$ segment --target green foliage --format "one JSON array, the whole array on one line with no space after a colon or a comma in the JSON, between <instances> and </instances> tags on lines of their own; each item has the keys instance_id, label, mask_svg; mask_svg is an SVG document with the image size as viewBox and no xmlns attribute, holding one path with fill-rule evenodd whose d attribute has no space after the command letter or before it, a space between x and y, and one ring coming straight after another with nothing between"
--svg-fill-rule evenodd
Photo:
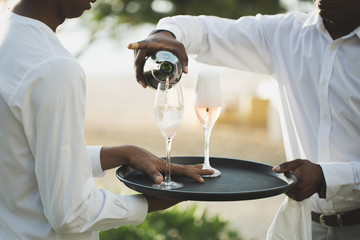
<instances>
[{"instance_id":1,"label":"green foliage","mask_svg":"<svg viewBox=\"0 0 360 240\"><path fill-rule=\"evenodd\" d=\"M260 12L264 14L273 14L285 11L280 5L278 0L208 0L205 2L201 0L101 0L96 3L93 9L89 12L91 16L90 19L93 21L101 21L109 18L113 19L112 23L115 24L124 23L134 25L145 23L156 23L160 18L171 15L180 15L184 14L189 15L214 15L224 17L237 19L241 16L248 15L253 15Z\"/></svg>"},{"instance_id":2,"label":"green foliage","mask_svg":"<svg viewBox=\"0 0 360 240\"><path fill-rule=\"evenodd\" d=\"M221 219L218 216L208 217L205 211L201 214L197 214L196 205L185 210L179 210L176 206L168 210L155 212L148 214L146 221L138 226L124 226L117 229L113 229L106 231L100 232L100 240L117 240L121 239L132 240L187 240L196 239L219 240L241 240L241 238L236 231L229 229L228 222Z\"/></svg>"},{"instance_id":3,"label":"green foliage","mask_svg":"<svg viewBox=\"0 0 360 240\"><path fill-rule=\"evenodd\" d=\"M93 15L93 20L100 21L106 18L118 18L118 22L134 24L149 23L156 23L160 18L171 15L178 15L182 14L191 15L214 15L222 17L232 18L236 19L244 15L253 15L260 12L264 14L274 14L285 10L280 5L278 0L208 0L205 2L201 0L103 0L98 2L91 12Z\"/></svg>"}]
</instances>

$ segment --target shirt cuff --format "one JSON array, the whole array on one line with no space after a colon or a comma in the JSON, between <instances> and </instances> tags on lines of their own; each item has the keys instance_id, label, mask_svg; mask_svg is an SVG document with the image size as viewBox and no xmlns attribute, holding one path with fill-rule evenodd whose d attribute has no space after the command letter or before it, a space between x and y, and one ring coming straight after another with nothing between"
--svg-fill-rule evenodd
<instances>
[{"instance_id":1,"label":"shirt cuff","mask_svg":"<svg viewBox=\"0 0 360 240\"><path fill-rule=\"evenodd\" d=\"M355 189L360 190L360 162L356 161L351 161L353 162L350 162L352 167L354 171L355 183Z\"/></svg>"},{"instance_id":2,"label":"shirt cuff","mask_svg":"<svg viewBox=\"0 0 360 240\"><path fill-rule=\"evenodd\" d=\"M128 209L127 223L129 224L136 225L140 224L145 220L148 213L148 203L144 195L140 194L136 194L134 195L130 195L124 196L127 198L128 206L127 205Z\"/></svg>"},{"instance_id":3,"label":"shirt cuff","mask_svg":"<svg viewBox=\"0 0 360 240\"><path fill-rule=\"evenodd\" d=\"M352 166L350 162L336 162L334 163L319 163L322 168L327 187L326 192L326 199L329 200L335 197L342 197L346 198L347 195L351 193L354 187L355 182L355 178Z\"/></svg>"},{"instance_id":4,"label":"shirt cuff","mask_svg":"<svg viewBox=\"0 0 360 240\"><path fill-rule=\"evenodd\" d=\"M167 21L171 18L167 17L160 20L157 26L156 30L163 30L171 32L173 34L177 40L181 42L181 39L182 33L180 29L180 28L173 24L167 23Z\"/></svg>"},{"instance_id":5,"label":"shirt cuff","mask_svg":"<svg viewBox=\"0 0 360 240\"><path fill-rule=\"evenodd\" d=\"M103 146L87 146L87 150L89 158L91 163L92 169L92 173L93 177L103 177L105 174L105 170L104 172L101 166L100 155L100 154L102 147Z\"/></svg>"}]
</instances>

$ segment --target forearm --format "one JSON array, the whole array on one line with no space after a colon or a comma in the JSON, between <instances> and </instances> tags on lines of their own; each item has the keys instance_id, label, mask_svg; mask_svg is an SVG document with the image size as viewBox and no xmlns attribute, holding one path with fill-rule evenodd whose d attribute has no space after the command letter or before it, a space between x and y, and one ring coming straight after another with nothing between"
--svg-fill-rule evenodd
<instances>
[{"instance_id":1,"label":"forearm","mask_svg":"<svg viewBox=\"0 0 360 240\"><path fill-rule=\"evenodd\" d=\"M129 155L134 154L136 150L134 146L128 145L122 145L124 146L119 146L113 147L105 146L101 148L100 154L100 158L101 166L104 171L110 169L121 166L122 165L128 165L129 163Z\"/></svg>"},{"instance_id":2,"label":"forearm","mask_svg":"<svg viewBox=\"0 0 360 240\"><path fill-rule=\"evenodd\" d=\"M249 17L236 20L227 19L210 16L175 16L177 17L166 18L162 19L158 24L157 28L166 30L171 32L175 35L177 40L183 43L186 49L187 53L195 55L198 61L214 65L226 66L232 68L270 74L270 58L267 44L264 39L261 25L262 17Z\"/></svg>"},{"instance_id":3,"label":"forearm","mask_svg":"<svg viewBox=\"0 0 360 240\"><path fill-rule=\"evenodd\" d=\"M125 145L121 146L88 146L87 149L90 160L92 165L93 175L95 177L100 177L104 175L104 171L124 165L129 164L129 155L136 154L136 147L129 145Z\"/></svg>"},{"instance_id":4,"label":"forearm","mask_svg":"<svg viewBox=\"0 0 360 240\"><path fill-rule=\"evenodd\" d=\"M202 46L204 47L205 41L205 35L206 33L204 27L203 29L202 21L199 17L189 16L178 16L174 17L169 17L161 19L157 25L157 29L162 29L166 30L170 32L175 36L177 40L183 43L186 49L189 54L199 54ZM196 34L193 33L196 32Z\"/></svg>"},{"instance_id":5,"label":"forearm","mask_svg":"<svg viewBox=\"0 0 360 240\"><path fill-rule=\"evenodd\" d=\"M136 225L141 223L145 220L148 210L148 204L146 198L142 195L138 194L134 195L118 195L104 189L93 190L87 198L75 209L71 213L67 219L60 224L56 226L58 232L67 233L73 232L98 231L102 230L103 231L108 229L115 228L126 225Z\"/></svg>"},{"instance_id":6,"label":"forearm","mask_svg":"<svg viewBox=\"0 0 360 240\"><path fill-rule=\"evenodd\" d=\"M80 232L104 230L124 225L141 223L145 218L148 206L146 199L142 195L130 196L122 196L103 189L95 190L94 180L91 176L91 172L90 165L86 157L85 151L81 151L79 146L73 149L70 148L68 152L73 154L66 156L63 155L62 159L63 165L66 161L68 167L64 166L64 169L52 173L52 179L60 184L61 187L53 187L55 183L51 181L42 181L45 185L46 189L56 189L52 191L48 190L41 190L45 209L45 213L51 225L57 232L64 233L76 233ZM72 172L72 174L60 174L60 172L67 173ZM41 161L47 157L37 159ZM94 149L100 147L90 147ZM110 161L113 158L109 157ZM76 149L78 151L71 151Z\"/></svg>"}]
</instances>

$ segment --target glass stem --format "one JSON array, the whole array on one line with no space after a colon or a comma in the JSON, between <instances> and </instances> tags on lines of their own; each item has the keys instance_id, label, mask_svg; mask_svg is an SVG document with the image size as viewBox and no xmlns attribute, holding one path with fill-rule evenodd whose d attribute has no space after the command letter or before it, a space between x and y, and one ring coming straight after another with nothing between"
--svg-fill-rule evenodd
<instances>
[{"instance_id":1,"label":"glass stem","mask_svg":"<svg viewBox=\"0 0 360 240\"><path fill-rule=\"evenodd\" d=\"M170 182L171 180L170 166L171 162L171 156L170 158L171 152L171 148L172 138L166 138L166 170L165 177L164 181L166 182Z\"/></svg>"},{"instance_id":2,"label":"glass stem","mask_svg":"<svg viewBox=\"0 0 360 240\"><path fill-rule=\"evenodd\" d=\"M205 138L204 155L204 163L203 168L206 169L210 168L211 166L210 167L209 156L209 149L210 137L212 129L211 127L209 128L205 128Z\"/></svg>"}]
</instances>

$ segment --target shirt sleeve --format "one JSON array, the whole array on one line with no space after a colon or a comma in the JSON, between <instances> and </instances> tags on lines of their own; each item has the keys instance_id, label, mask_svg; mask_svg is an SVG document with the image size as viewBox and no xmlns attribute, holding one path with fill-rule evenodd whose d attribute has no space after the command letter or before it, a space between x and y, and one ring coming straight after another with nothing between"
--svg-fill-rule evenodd
<instances>
[{"instance_id":1,"label":"shirt sleeve","mask_svg":"<svg viewBox=\"0 0 360 240\"><path fill-rule=\"evenodd\" d=\"M348 195L352 195L354 190L359 192L360 188L360 162L334 162L332 163L319 163L322 168L326 183L326 199L330 200L338 196L340 196L346 199Z\"/></svg>"},{"instance_id":2,"label":"shirt sleeve","mask_svg":"<svg viewBox=\"0 0 360 240\"><path fill-rule=\"evenodd\" d=\"M128 196L120 196L104 189L96 190L91 166L84 137L85 95L85 78L81 67L75 59L57 58L38 64L36 68L29 71L27 78L17 89L13 104L13 111L23 126L35 163L35 171L44 213L51 226L59 233L76 233L90 231L104 230L129 224L138 224L144 221L147 211L147 201L142 195Z\"/></svg>"},{"instance_id":3,"label":"shirt sleeve","mask_svg":"<svg viewBox=\"0 0 360 240\"><path fill-rule=\"evenodd\" d=\"M105 171L102 169L100 159L100 154L102 146L88 146L87 148L88 154L92 167L92 173L94 177L102 177L105 175Z\"/></svg>"},{"instance_id":4,"label":"shirt sleeve","mask_svg":"<svg viewBox=\"0 0 360 240\"><path fill-rule=\"evenodd\" d=\"M177 40L183 43L188 53L195 55L197 60L204 63L229 67L236 69L256 72L266 74L271 74L271 63L269 50L269 44L263 30L263 22L271 21L266 19L262 15L243 17L237 20L228 19L211 16L182 16L168 17L160 20L156 29L166 30L171 32L175 35Z\"/></svg>"}]
</instances>

